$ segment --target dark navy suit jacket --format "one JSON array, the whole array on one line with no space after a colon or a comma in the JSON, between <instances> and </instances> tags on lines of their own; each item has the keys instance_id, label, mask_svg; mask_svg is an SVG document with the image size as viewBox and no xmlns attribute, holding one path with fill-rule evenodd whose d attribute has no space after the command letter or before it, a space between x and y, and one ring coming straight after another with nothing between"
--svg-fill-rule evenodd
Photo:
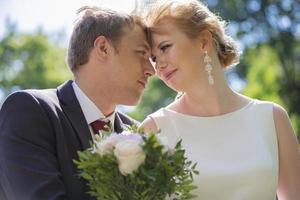
<instances>
[{"instance_id":1,"label":"dark navy suit jacket","mask_svg":"<svg viewBox=\"0 0 300 200\"><path fill-rule=\"evenodd\" d=\"M87 123L72 87L72 81L68 81L56 89L36 90L26 90L17 92L9 96L4 103L0 112L0 198L11 200L56 200L61 199L80 200L93 199L87 194L88 188L85 181L78 177L78 171L72 160L78 158L77 151L86 149L90 147L91 136ZM116 132L121 132L125 125L129 125L136 122L122 114L117 112L114 127Z\"/></svg>"}]
</instances>

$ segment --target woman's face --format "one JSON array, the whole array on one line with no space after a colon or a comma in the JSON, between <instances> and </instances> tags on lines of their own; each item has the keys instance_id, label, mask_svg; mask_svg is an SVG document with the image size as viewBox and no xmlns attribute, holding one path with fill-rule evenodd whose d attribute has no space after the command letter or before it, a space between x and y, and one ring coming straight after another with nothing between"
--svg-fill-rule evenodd
<instances>
[{"instance_id":1,"label":"woman's face","mask_svg":"<svg viewBox=\"0 0 300 200\"><path fill-rule=\"evenodd\" d=\"M195 83L199 78L203 70L201 70L201 66L203 66L203 50L201 50L201 42L195 39L191 39L183 32L172 23L169 20L169 23L164 23L156 27L152 34L152 50L153 60L155 65L156 74L170 87L177 91L185 91L189 88L191 84Z\"/></svg>"}]
</instances>

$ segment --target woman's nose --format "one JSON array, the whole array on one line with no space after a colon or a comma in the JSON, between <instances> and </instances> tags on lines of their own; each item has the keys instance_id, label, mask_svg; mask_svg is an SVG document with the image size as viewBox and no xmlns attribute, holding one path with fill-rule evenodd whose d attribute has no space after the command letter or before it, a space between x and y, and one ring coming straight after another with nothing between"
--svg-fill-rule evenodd
<instances>
[{"instance_id":1,"label":"woman's nose","mask_svg":"<svg viewBox=\"0 0 300 200\"><path fill-rule=\"evenodd\" d=\"M154 65L156 70L161 70L167 67L167 63L164 59L160 58L156 58L156 60L155 65Z\"/></svg>"}]
</instances>

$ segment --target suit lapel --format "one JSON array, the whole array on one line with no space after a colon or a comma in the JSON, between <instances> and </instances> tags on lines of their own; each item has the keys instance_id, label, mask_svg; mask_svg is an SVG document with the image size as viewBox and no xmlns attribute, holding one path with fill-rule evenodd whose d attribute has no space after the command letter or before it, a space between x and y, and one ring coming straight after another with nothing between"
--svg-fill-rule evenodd
<instances>
[{"instance_id":1,"label":"suit lapel","mask_svg":"<svg viewBox=\"0 0 300 200\"><path fill-rule=\"evenodd\" d=\"M119 112L116 112L115 119L114 128L115 132L120 133L125 129L127 125L123 123L118 113Z\"/></svg>"},{"instance_id":2,"label":"suit lapel","mask_svg":"<svg viewBox=\"0 0 300 200\"><path fill-rule=\"evenodd\" d=\"M79 103L76 97L73 89L72 84L73 81L69 81L58 87L58 96L61 106L63 110L67 116L80 140L83 149L86 149L90 147L90 143L88 142L92 141L92 139L89 128Z\"/></svg>"}]
</instances>

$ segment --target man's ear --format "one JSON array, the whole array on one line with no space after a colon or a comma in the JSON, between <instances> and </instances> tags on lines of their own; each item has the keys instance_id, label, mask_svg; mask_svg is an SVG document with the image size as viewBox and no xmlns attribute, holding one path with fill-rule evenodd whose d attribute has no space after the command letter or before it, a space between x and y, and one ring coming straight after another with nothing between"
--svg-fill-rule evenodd
<instances>
[{"instance_id":1,"label":"man's ear","mask_svg":"<svg viewBox=\"0 0 300 200\"><path fill-rule=\"evenodd\" d=\"M99 36L95 39L94 43L94 47L97 57L102 60L106 60L108 58L111 48L111 44L108 39L104 36Z\"/></svg>"},{"instance_id":2,"label":"man's ear","mask_svg":"<svg viewBox=\"0 0 300 200\"><path fill-rule=\"evenodd\" d=\"M199 42L201 51L208 51L208 52L213 48L214 44L214 40L212 35L210 31L206 30L202 30L199 34L198 40Z\"/></svg>"}]
</instances>

